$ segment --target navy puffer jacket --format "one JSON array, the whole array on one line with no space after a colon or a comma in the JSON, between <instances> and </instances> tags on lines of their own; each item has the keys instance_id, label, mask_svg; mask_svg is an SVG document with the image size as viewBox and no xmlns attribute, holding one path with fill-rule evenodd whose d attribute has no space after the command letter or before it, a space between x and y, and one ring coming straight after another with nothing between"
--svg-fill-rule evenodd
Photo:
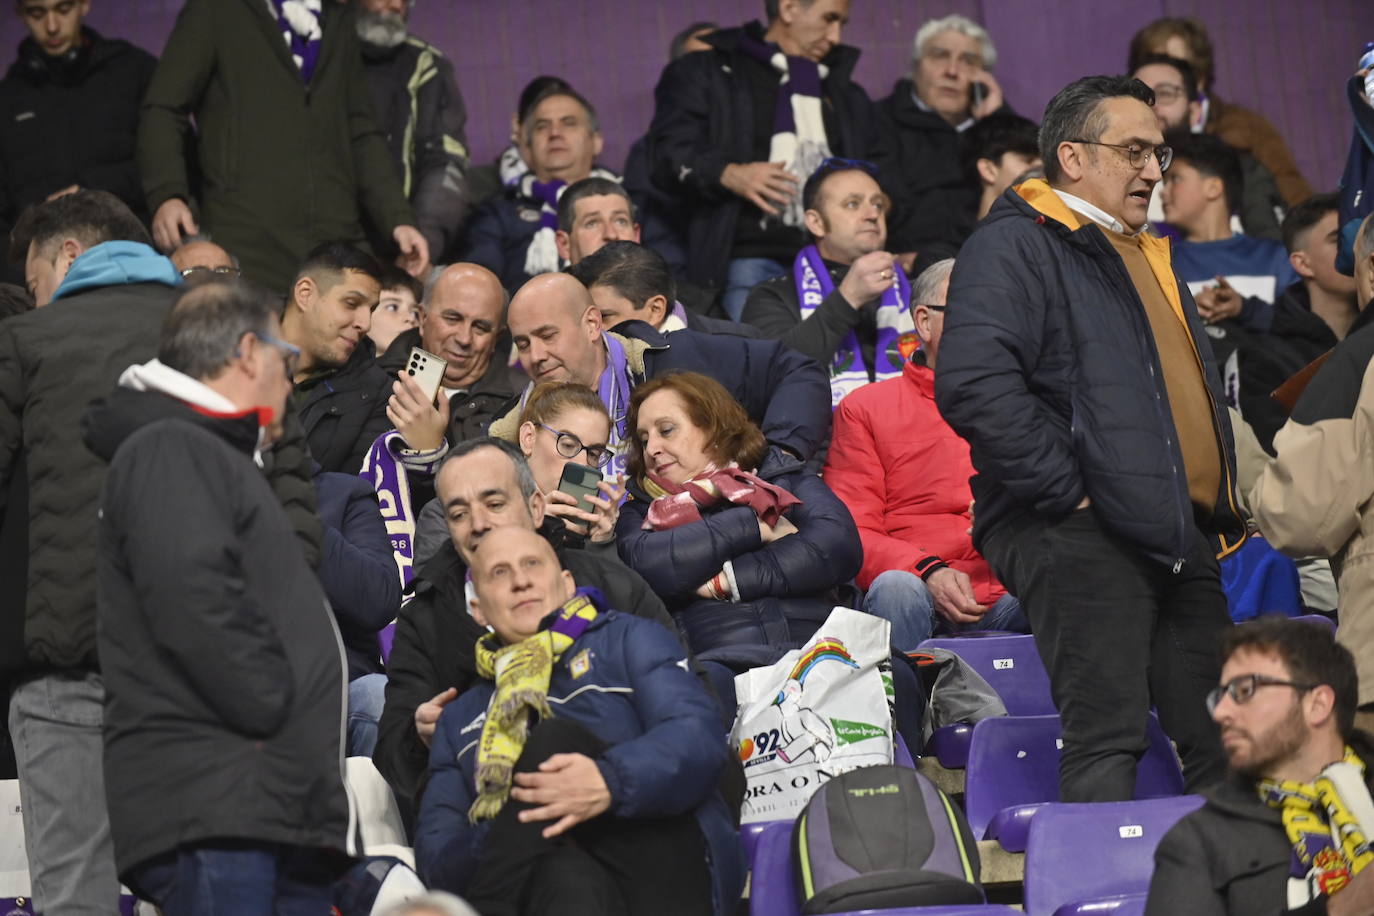
<instances>
[{"instance_id":1,"label":"navy puffer jacket","mask_svg":"<svg viewBox=\"0 0 1374 916\"><path fill-rule=\"evenodd\" d=\"M801 464L775 451L759 475L796 495L803 503L785 513L798 532L763 545L755 512L748 508L724 503L704 511L702 521L657 532L642 528L651 498L634 484L617 523L617 546L625 563L641 575L666 604L696 654L729 646L764 645L780 649L796 648L811 636L838 602L837 588L856 576L863 558L858 530L849 511L820 478L803 471ZM695 590L721 571L730 561L741 600L737 603L700 598Z\"/></svg>"},{"instance_id":2,"label":"navy puffer jacket","mask_svg":"<svg viewBox=\"0 0 1374 916\"><path fill-rule=\"evenodd\" d=\"M1005 517L1023 512L1059 520L1088 495L1098 522L1157 561L1174 568L1187 553L1188 533L1195 520L1223 555L1238 547L1245 530L1236 499L1234 446L1219 379L1196 306L1184 283L1177 283L1196 354L1204 369L1224 458L1221 487L1211 517L1195 519L1160 362L1145 310L1121 259L1103 232L1091 221L1073 230L1078 220L1041 180L1008 190L964 246L951 280L936 373L936 401L944 418L970 443L974 466L975 546Z\"/></svg>"}]
</instances>

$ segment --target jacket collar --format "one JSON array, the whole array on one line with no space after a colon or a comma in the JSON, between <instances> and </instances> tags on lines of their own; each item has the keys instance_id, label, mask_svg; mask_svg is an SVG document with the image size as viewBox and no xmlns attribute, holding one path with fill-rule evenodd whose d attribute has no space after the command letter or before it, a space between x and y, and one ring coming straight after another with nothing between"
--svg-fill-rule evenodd
<instances>
[{"instance_id":1,"label":"jacket collar","mask_svg":"<svg viewBox=\"0 0 1374 916\"><path fill-rule=\"evenodd\" d=\"M1060 189L1052 189L1062 202L1072 211L1081 216L1085 216L1102 227L1121 235L1133 236L1139 234L1144 228L1132 231L1117 219L1095 205L1081 198Z\"/></svg>"},{"instance_id":2,"label":"jacket collar","mask_svg":"<svg viewBox=\"0 0 1374 916\"><path fill-rule=\"evenodd\" d=\"M173 287L181 285L182 279L170 260L143 243L126 241L110 241L96 245L84 252L72 262L65 277L53 295L53 302L89 289L141 283L158 283Z\"/></svg>"},{"instance_id":3,"label":"jacket collar","mask_svg":"<svg viewBox=\"0 0 1374 916\"><path fill-rule=\"evenodd\" d=\"M829 75L823 80L823 84L836 84L849 82L861 52L858 48L845 44L837 45L819 62L829 68ZM751 21L740 27L717 30L701 40L715 49L732 56L744 53L738 47L740 39L747 33L761 42L766 31L765 27L757 21Z\"/></svg>"},{"instance_id":4,"label":"jacket collar","mask_svg":"<svg viewBox=\"0 0 1374 916\"><path fill-rule=\"evenodd\" d=\"M250 417L256 430L251 446L246 449L260 465L260 450L264 436L274 417L273 408L264 406L245 409L239 407L223 395L197 380L154 359L146 363L129 366L119 377L118 386L136 391L161 393L180 401L198 414L211 420L231 421L229 425L234 428L241 423L246 430ZM249 445L247 438L233 435L224 437L237 446Z\"/></svg>"},{"instance_id":5,"label":"jacket collar","mask_svg":"<svg viewBox=\"0 0 1374 916\"><path fill-rule=\"evenodd\" d=\"M302 79L300 69L293 60L289 48L283 38L271 8L271 0L239 0L249 6L261 32L268 38L268 43L279 62L288 69L303 92L308 88ZM345 28L352 29L351 21L346 24L339 22L339 17L345 13L340 4L325 0L319 18L322 33L319 58L312 76L312 84L325 69L329 58L334 54L337 46L344 37L339 34Z\"/></svg>"},{"instance_id":6,"label":"jacket collar","mask_svg":"<svg viewBox=\"0 0 1374 916\"><path fill-rule=\"evenodd\" d=\"M934 371L925 365L919 364L912 360L908 360L903 367L903 376L909 381L916 386L923 396L930 399L934 399Z\"/></svg>"}]
</instances>

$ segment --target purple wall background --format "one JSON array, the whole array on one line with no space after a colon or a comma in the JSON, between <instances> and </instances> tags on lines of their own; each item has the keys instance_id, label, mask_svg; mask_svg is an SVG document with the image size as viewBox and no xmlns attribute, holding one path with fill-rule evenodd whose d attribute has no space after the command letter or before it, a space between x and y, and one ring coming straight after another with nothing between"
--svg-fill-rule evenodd
<instances>
[{"instance_id":1,"label":"purple wall background","mask_svg":"<svg viewBox=\"0 0 1374 916\"><path fill-rule=\"evenodd\" d=\"M1219 95L1268 115L1286 138L1306 176L1319 188L1336 186L1351 132L1342 90L1365 41L1374 40L1374 4L1364 0L1138 0L1110 4L1095 0L854 0L844 40L864 50L855 77L878 99L907 71L913 33L925 19L955 11L987 24L1000 55L997 75L1013 107L1037 120L1052 93L1070 80L1089 73L1119 72L1124 66L1128 39L1138 27L1161 15L1196 15L1206 23L1216 46ZM705 19L731 25L762 10L760 0L685 0L669 3L646 0L416 0L412 29L452 57L469 112L468 137L476 161L490 161L505 144L510 114L521 86L539 72L566 76L600 109L606 142L605 163L618 168L630 144L646 129L652 110L652 90L665 61L669 39L689 22ZM182 0L93 0L90 24L108 34L127 38L159 54ZM23 30L12 13L0 10L0 54L6 67Z\"/></svg>"}]
</instances>

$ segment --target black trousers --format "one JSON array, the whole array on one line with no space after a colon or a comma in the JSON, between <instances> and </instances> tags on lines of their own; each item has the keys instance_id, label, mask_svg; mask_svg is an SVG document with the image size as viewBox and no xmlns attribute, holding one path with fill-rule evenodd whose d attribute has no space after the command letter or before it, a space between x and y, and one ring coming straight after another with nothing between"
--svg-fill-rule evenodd
<instances>
[{"instance_id":1,"label":"black trousers","mask_svg":"<svg viewBox=\"0 0 1374 916\"><path fill-rule=\"evenodd\" d=\"M1031 515L1016 516L997 526L984 539L984 553L996 574L1025 609L1063 722L1063 747L1060 766L1060 799L1066 802L1118 801L1132 798L1138 760L1147 747L1146 726L1151 702L1157 707L1163 729L1178 746L1188 791L1194 792L1220 781L1226 769L1217 729L1206 710L1204 697L1219 681L1218 642L1231 622L1215 559L1202 533L1190 525L1191 541L1183 568L1177 573L1145 557L1136 547L1102 530L1089 507L1075 511L1057 524Z\"/></svg>"},{"instance_id":2,"label":"black trousers","mask_svg":"<svg viewBox=\"0 0 1374 916\"><path fill-rule=\"evenodd\" d=\"M637 916L654 913L669 916L711 916L712 887L704 840L692 814L650 819L615 818L607 812L551 840L540 835L552 822L521 823L516 815L535 806L510 800L494 820L475 874L464 897L482 916ZM514 771L533 773L544 760L557 753L581 753L593 758L606 749L605 743L581 726L568 720L546 719L532 730Z\"/></svg>"}]
</instances>

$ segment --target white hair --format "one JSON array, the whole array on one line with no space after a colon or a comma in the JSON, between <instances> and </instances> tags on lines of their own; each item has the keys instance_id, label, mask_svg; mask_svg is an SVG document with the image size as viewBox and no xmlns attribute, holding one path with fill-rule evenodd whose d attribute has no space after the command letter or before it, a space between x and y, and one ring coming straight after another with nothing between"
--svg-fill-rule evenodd
<instances>
[{"instance_id":1,"label":"white hair","mask_svg":"<svg viewBox=\"0 0 1374 916\"><path fill-rule=\"evenodd\" d=\"M949 278L955 265L955 258L948 258L937 262L923 270L913 282L911 289L911 307L922 304L929 305L940 305L945 303L935 301L942 286Z\"/></svg>"},{"instance_id":2,"label":"white hair","mask_svg":"<svg viewBox=\"0 0 1374 916\"><path fill-rule=\"evenodd\" d=\"M964 16L955 13L947 16L925 22L916 33L913 45L913 60L918 60L922 57L926 45L938 35L947 31L954 31L979 41L984 69L991 72L995 69L997 58L996 49L986 29L979 24Z\"/></svg>"}]
</instances>

